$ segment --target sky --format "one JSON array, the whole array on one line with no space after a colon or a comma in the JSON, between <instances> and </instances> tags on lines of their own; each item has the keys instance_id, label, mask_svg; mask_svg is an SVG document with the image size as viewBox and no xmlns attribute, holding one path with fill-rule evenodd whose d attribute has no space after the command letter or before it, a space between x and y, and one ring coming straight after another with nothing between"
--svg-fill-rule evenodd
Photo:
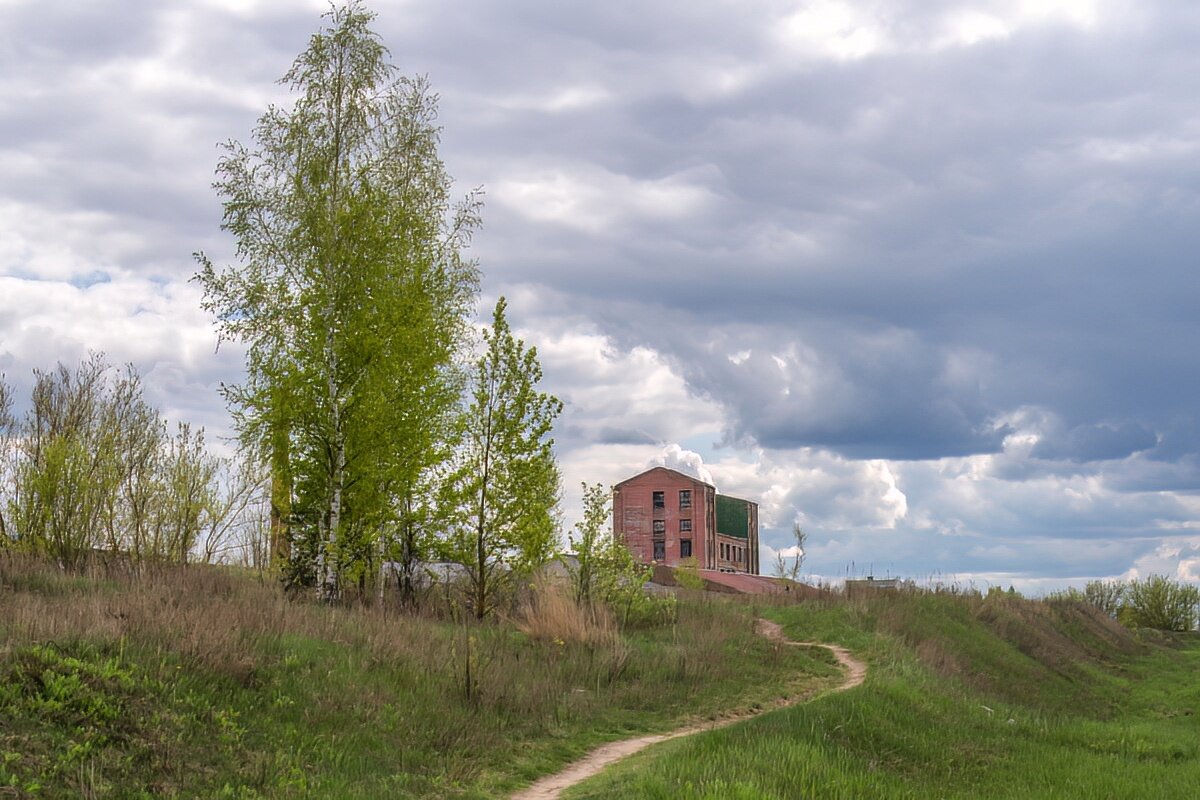
<instances>
[{"instance_id":1,"label":"sky","mask_svg":"<svg viewBox=\"0 0 1200 800\"><path fill-rule=\"evenodd\" d=\"M547 389L566 403L555 434L564 480L564 525L579 518L579 482L615 483L655 463L676 467L760 504L764 566L789 545L794 522L809 534L803 573L812 580L884 575L1039 593L1097 578L1163 575L1200 583L1200 104L1200 5L1170 2L892 0L555 2L379 2L375 27L402 73L426 75L440 98L441 154L461 194L482 187L484 224L471 246L483 272L480 318L505 294L514 328L539 351ZM217 339L192 278L198 249L222 264L235 261L212 182L221 141L251 142L253 124L268 105L290 102L280 78L320 24L322 1L0 0L0 371L25 396L34 372L98 350L143 372L149 396L170 417L206 425L211 438L232 433L218 385L240 380L242 351Z\"/></svg>"}]
</instances>

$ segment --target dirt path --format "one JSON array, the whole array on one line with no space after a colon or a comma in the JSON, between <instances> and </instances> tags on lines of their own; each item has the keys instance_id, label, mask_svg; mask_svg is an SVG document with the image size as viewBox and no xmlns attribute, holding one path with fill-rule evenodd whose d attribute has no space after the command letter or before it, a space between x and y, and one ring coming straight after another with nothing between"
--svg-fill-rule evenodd
<instances>
[{"instance_id":1,"label":"dirt path","mask_svg":"<svg viewBox=\"0 0 1200 800\"><path fill-rule=\"evenodd\" d=\"M657 743L727 726L762 713L791 705L809 697L803 695L783 700L757 710L738 712L726 717L678 729L667 733L642 736L603 745L558 773L543 778L512 796L512 800L548 800L559 797L562 791L595 775L607 766ZM779 624L760 618L757 622L758 631L773 641L790 646L819 647L829 650L846 671L843 682L829 690L833 692L843 691L862 684L866 676L867 666L839 645L811 642L793 642L785 638Z\"/></svg>"}]
</instances>

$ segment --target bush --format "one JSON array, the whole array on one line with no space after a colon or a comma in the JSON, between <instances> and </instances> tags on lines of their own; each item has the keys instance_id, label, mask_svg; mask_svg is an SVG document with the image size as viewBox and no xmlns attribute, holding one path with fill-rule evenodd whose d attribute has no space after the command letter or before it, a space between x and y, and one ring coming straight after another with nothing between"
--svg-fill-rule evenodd
<instances>
[{"instance_id":1,"label":"bush","mask_svg":"<svg viewBox=\"0 0 1200 800\"><path fill-rule=\"evenodd\" d=\"M1088 582L1084 591L1084 601L1096 607L1115 618L1124 602L1127 590L1126 585L1119 581L1108 581L1096 580Z\"/></svg>"},{"instance_id":2,"label":"bush","mask_svg":"<svg viewBox=\"0 0 1200 800\"><path fill-rule=\"evenodd\" d=\"M1196 627L1198 609L1200 605L1200 591L1197 587L1168 579L1162 576L1153 575L1143 579L1135 579L1129 582L1124 593L1125 601L1119 612L1119 620L1131 625L1170 631L1189 631Z\"/></svg>"}]
</instances>

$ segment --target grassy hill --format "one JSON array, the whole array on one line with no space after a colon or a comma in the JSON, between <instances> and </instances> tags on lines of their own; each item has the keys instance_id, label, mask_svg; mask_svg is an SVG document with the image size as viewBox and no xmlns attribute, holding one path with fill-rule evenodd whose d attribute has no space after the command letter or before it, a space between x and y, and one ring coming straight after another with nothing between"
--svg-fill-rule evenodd
<instances>
[{"instance_id":1,"label":"grassy hill","mask_svg":"<svg viewBox=\"0 0 1200 800\"><path fill-rule=\"evenodd\" d=\"M1200 642L1194 634L1136 636L1097 611L1075 603L1029 601L996 593L987 598L949 593L906 593L790 606L767 611L794 638L841 642L866 657L872 666L865 685L851 692L826 696L737 726L659 746L574 789L567 797L722 798L1192 798L1200 779Z\"/></svg>"},{"instance_id":2,"label":"grassy hill","mask_svg":"<svg viewBox=\"0 0 1200 800\"><path fill-rule=\"evenodd\" d=\"M46 564L0 553L0 797L495 797L580 756L603 741L661 729L817 689L836 680L838 671L824 654L777 650L753 632L753 608L721 602L679 602L671 621L622 633L582 626L561 609L541 608L535 625L519 619L480 626L371 608L332 608L286 599L272 583L216 568L167 569L140 577L112 575L69 576Z\"/></svg>"},{"instance_id":3,"label":"grassy hill","mask_svg":"<svg viewBox=\"0 0 1200 800\"><path fill-rule=\"evenodd\" d=\"M434 615L414 617L369 607L330 608L284 598L273 584L225 570L188 567L144 575L68 576L43 563L0 554L0 797L496 797L560 767L604 741L768 704L836 684L838 671L825 651L775 646L753 632L756 615L778 620L792 638L844 643L872 664L866 685L716 731L657 746L574 790L577 797L1191 797L1200 777L1200 646L1193 636L1139 637L1084 606L997 596L911 593L773 606L739 598L683 597L671 619L625 632L585 625L548 601L531 613L479 627Z\"/></svg>"}]
</instances>

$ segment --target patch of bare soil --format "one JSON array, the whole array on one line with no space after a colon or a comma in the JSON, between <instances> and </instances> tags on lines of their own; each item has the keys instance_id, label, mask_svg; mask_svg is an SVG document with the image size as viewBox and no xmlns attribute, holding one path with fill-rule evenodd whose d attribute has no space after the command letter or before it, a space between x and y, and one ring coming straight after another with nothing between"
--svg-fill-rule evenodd
<instances>
[{"instance_id":1,"label":"patch of bare soil","mask_svg":"<svg viewBox=\"0 0 1200 800\"><path fill-rule=\"evenodd\" d=\"M810 696L799 696L780 701L763 708L736 713L713 721L683 727L667 733L642 736L610 743L597 748L586 756L558 773L543 778L512 796L512 800L546 800L559 797L564 790L597 774L605 767L657 743L727 726L747 718L808 699ZM865 679L867 666L842 646L815 642L794 642L785 638L779 624L760 618L757 622L758 631L773 641L790 646L819 647L829 650L846 671L843 681L828 691L842 691L861 685Z\"/></svg>"}]
</instances>

